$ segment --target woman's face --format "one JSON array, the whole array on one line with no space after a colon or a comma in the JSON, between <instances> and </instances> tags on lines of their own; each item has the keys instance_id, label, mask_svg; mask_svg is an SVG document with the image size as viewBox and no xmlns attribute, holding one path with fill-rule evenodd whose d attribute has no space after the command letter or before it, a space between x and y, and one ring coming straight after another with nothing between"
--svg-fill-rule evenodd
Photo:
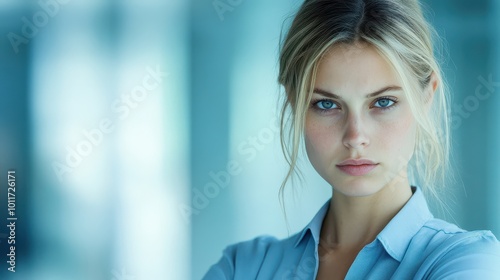
<instances>
[{"instance_id":1,"label":"woman's face","mask_svg":"<svg viewBox=\"0 0 500 280\"><path fill-rule=\"evenodd\" d=\"M375 193L387 186L408 186L407 173L407 165L413 153L416 134L416 123L403 92L395 70L371 45L335 45L320 61L311 102L306 115L305 138L307 154L313 166L324 179L331 184L334 190L348 196L367 196ZM372 161L374 165L351 165L339 166L347 159L366 159Z\"/></svg>"}]
</instances>

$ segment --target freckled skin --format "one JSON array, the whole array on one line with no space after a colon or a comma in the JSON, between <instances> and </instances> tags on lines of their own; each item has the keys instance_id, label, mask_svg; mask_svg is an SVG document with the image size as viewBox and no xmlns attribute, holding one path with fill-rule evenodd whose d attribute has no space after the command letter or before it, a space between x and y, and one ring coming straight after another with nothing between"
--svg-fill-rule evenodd
<instances>
[{"instance_id":1,"label":"freckled skin","mask_svg":"<svg viewBox=\"0 0 500 280\"><path fill-rule=\"evenodd\" d=\"M368 196L375 194L389 186L391 189L400 186L408 186L406 166L413 154L416 132L416 122L402 90L385 92L375 97L366 98L366 95L388 86L401 86L397 74L388 61L371 46L365 45L353 52L345 52L346 46L334 46L320 61L315 83L315 87L339 95L343 100L337 100L313 92L311 104L323 98L338 103L326 113L321 113L310 106L306 115L306 123L304 133L307 153L311 163L319 174L332 186L334 191L349 197ZM338 169L336 165L348 158L362 158L371 160L380 165L364 176L351 176ZM383 103L376 101L382 97L390 97L397 100L392 109L385 111L377 107L383 107Z\"/></svg>"}]
</instances>

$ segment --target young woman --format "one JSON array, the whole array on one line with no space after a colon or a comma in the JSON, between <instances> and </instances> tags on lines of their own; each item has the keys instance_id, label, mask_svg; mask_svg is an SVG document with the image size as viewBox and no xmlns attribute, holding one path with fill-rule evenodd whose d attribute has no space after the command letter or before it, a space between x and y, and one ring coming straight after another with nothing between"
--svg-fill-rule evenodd
<instances>
[{"instance_id":1,"label":"young woman","mask_svg":"<svg viewBox=\"0 0 500 280\"><path fill-rule=\"evenodd\" d=\"M296 15L281 48L279 82L285 88L286 96L281 116L282 144L290 169L283 183L282 189L295 172L299 148L303 143L313 168L332 186L332 196L303 230L284 240L263 236L227 247L218 263L211 267L203 279L500 279L500 244L490 231L466 231L450 223L434 218L428 208L423 192L432 194L447 178L450 151L448 107L449 97L433 53L430 27L424 18L418 0L306 0Z\"/></svg>"}]
</instances>

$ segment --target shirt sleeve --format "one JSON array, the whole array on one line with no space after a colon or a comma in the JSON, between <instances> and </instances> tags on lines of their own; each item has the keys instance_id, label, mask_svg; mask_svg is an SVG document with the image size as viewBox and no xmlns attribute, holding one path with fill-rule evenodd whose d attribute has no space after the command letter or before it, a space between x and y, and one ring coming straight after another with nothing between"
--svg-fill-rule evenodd
<instances>
[{"instance_id":1,"label":"shirt sleeve","mask_svg":"<svg viewBox=\"0 0 500 280\"><path fill-rule=\"evenodd\" d=\"M431 270L428 278L433 280L442 279L448 280L455 279L459 280L464 279L500 279L500 243L489 231L486 234L470 236L462 239L454 244L435 264L434 269Z\"/></svg>"},{"instance_id":2,"label":"shirt sleeve","mask_svg":"<svg viewBox=\"0 0 500 280\"><path fill-rule=\"evenodd\" d=\"M203 280L221 280L225 279L227 280L234 279L234 263L235 245L232 245L225 248L223 252L222 256L216 264L212 265L208 271L202 279Z\"/></svg>"}]
</instances>

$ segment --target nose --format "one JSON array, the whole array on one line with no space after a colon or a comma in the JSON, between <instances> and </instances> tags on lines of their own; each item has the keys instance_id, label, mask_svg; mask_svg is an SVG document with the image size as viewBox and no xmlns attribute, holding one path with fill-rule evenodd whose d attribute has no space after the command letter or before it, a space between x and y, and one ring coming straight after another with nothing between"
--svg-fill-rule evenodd
<instances>
[{"instance_id":1,"label":"nose","mask_svg":"<svg viewBox=\"0 0 500 280\"><path fill-rule=\"evenodd\" d=\"M366 132L366 124L362 122L361 116L356 116L351 113L347 117L345 124L344 134L342 140L344 145L349 149L361 149L367 147L369 144L369 140L368 136Z\"/></svg>"}]
</instances>

